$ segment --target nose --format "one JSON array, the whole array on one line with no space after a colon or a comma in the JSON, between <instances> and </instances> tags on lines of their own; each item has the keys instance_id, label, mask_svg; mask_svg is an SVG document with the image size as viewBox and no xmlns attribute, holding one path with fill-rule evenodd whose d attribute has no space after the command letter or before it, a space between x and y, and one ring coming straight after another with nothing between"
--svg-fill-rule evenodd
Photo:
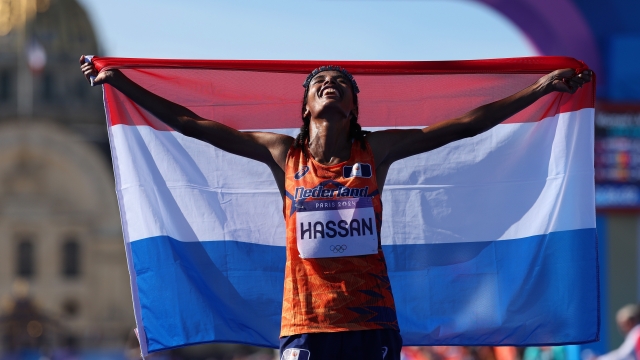
<instances>
[{"instance_id":1,"label":"nose","mask_svg":"<svg viewBox=\"0 0 640 360\"><path fill-rule=\"evenodd\" d=\"M323 84L323 85L332 84L336 84L336 79L332 76L326 76L324 81Z\"/></svg>"}]
</instances>

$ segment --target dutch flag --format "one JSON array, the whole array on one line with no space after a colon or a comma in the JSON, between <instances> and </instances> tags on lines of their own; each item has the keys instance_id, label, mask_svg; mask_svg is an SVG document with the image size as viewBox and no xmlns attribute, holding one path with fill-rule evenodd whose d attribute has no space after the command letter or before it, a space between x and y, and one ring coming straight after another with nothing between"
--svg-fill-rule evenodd
<instances>
[{"instance_id":1,"label":"dutch flag","mask_svg":"<svg viewBox=\"0 0 640 360\"><path fill-rule=\"evenodd\" d=\"M396 163L390 168L384 191L382 240L394 293L402 336L406 345L534 345L590 342L598 338L598 284L593 171L594 86L593 81L573 95L552 93L490 131ZM276 348L278 343L285 256L285 232L280 194L267 166L227 153L173 131L113 88L105 84L104 97L136 317L143 353L206 342L237 342ZM447 62L331 62L352 71L359 84L360 123L370 130L429 126L521 90L546 73L559 68L584 69L584 64L570 58L545 57L535 58ZM312 61L199 61L93 58L97 68L118 68L140 85L201 115L241 130L263 130L296 136L301 123L300 112L305 74L323 63ZM350 176L370 176L371 168L350 169Z\"/></svg>"}]
</instances>

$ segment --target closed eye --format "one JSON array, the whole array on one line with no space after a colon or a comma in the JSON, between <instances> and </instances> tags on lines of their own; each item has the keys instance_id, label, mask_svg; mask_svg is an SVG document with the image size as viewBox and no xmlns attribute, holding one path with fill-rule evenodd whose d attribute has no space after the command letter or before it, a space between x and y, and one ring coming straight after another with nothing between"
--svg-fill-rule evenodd
<instances>
[{"instance_id":1,"label":"closed eye","mask_svg":"<svg viewBox=\"0 0 640 360\"><path fill-rule=\"evenodd\" d=\"M324 76L319 76L315 77L312 81L312 83L321 83L325 81Z\"/></svg>"}]
</instances>

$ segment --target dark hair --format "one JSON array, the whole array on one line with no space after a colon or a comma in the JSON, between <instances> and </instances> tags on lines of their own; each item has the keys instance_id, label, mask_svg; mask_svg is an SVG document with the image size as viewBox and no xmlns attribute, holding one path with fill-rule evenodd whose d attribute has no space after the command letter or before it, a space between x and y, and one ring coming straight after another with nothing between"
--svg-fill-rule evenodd
<instances>
[{"instance_id":1,"label":"dark hair","mask_svg":"<svg viewBox=\"0 0 640 360\"><path fill-rule=\"evenodd\" d=\"M305 83L305 89L303 99L301 112L303 124L300 129L300 132L296 138L294 144L296 148L304 147L305 143L309 138L310 114L306 118L304 115L306 111L307 99L309 91L309 85L310 79L318 73L316 68L310 75ZM364 140L365 137L370 131L363 130L358 122L357 114L356 116L353 112L350 120L349 135L350 139L359 141L362 149L365 151L366 147ZM352 90L355 113L358 113L358 100L356 87L352 86ZM352 80L352 84L356 81Z\"/></svg>"}]
</instances>

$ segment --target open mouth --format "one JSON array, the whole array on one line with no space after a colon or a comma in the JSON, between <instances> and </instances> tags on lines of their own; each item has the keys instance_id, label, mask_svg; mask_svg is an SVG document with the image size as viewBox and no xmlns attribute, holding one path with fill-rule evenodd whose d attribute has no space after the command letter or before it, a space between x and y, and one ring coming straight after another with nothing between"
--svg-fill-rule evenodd
<instances>
[{"instance_id":1,"label":"open mouth","mask_svg":"<svg viewBox=\"0 0 640 360\"><path fill-rule=\"evenodd\" d=\"M340 92L336 89L331 87L328 87L321 90L320 95L322 97L339 97L341 96Z\"/></svg>"}]
</instances>

